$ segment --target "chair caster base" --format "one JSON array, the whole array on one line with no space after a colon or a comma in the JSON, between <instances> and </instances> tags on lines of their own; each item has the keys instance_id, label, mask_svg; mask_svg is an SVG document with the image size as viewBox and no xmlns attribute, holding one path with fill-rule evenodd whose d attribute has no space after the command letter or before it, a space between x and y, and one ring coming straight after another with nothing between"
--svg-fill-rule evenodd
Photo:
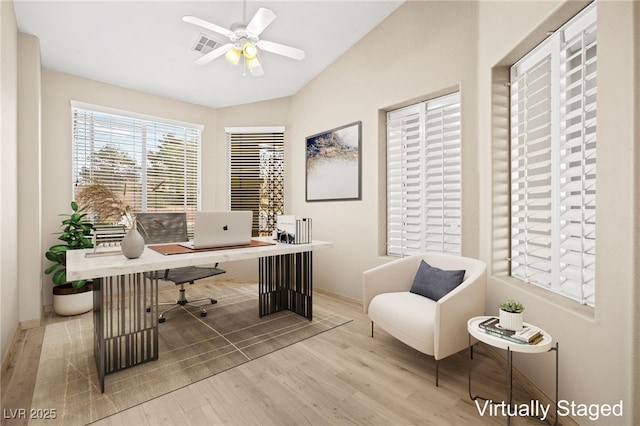
<instances>
[{"instance_id":1,"label":"chair caster base","mask_svg":"<svg viewBox=\"0 0 640 426\"><path fill-rule=\"evenodd\" d=\"M217 304L217 300L215 299L209 299L211 300L211 304Z\"/></svg>"},{"instance_id":2,"label":"chair caster base","mask_svg":"<svg viewBox=\"0 0 640 426\"><path fill-rule=\"evenodd\" d=\"M166 320L167 319L163 317L159 317L158 320L159 323L164 323Z\"/></svg>"},{"instance_id":3,"label":"chair caster base","mask_svg":"<svg viewBox=\"0 0 640 426\"><path fill-rule=\"evenodd\" d=\"M205 317L207 316L207 312L201 312L200 315L201 317Z\"/></svg>"}]
</instances>

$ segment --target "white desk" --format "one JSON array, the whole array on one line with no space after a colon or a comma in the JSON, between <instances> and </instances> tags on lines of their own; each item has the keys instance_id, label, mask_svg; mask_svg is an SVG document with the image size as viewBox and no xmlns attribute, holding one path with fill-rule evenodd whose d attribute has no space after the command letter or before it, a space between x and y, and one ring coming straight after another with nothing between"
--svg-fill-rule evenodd
<instances>
[{"instance_id":1,"label":"white desk","mask_svg":"<svg viewBox=\"0 0 640 426\"><path fill-rule=\"evenodd\" d=\"M553 337L543 330L543 340L534 345L514 342L503 338L486 333L478 324L492 317L490 316L479 316L468 319L469 347L469 366L468 377L469 395L472 400L480 399L484 400L488 400L488 398L472 394L471 383L472 336L482 342L496 348L507 350L507 357L509 377L507 395L507 403L510 407L512 403L513 375L513 352L526 353L542 353L552 351L556 351L555 392L555 425L557 425L558 419L558 342L553 346ZM507 424L510 425L510 417L507 415ZM523 326L533 326L524 322Z\"/></svg>"},{"instance_id":2,"label":"white desk","mask_svg":"<svg viewBox=\"0 0 640 426\"><path fill-rule=\"evenodd\" d=\"M121 254L98 256L92 256L93 249L67 251L67 279L71 281L81 279L94 279L94 351L102 392L104 392L104 375L159 358L158 357L158 278L156 271L187 266L196 266L250 259L259 259L259 316L266 315L283 310L289 310L312 320L312 251L333 247L331 242L317 241L307 244L287 244L274 242L270 237L255 239L275 243L267 246L248 247L170 255L163 255L147 247L138 259L128 259Z\"/></svg>"},{"instance_id":3,"label":"white desk","mask_svg":"<svg viewBox=\"0 0 640 426\"><path fill-rule=\"evenodd\" d=\"M136 259L128 259L121 254L87 257L87 253L93 253L93 249L73 250L67 252L67 277L68 281L97 278L108 276L146 272L158 269L168 269L186 266L200 266L239 260L254 259L259 257L281 255L313 251L332 247L333 243L322 241L314 241L308 244L290 244L278 243L269 237L262 237L253 239L268 242L273 242L273 245L254 247L245 247L223 250L198 252L175 255L163 255L146 247L142 255ZM104 252L111 252L115 248L106 248Z\"/></svg>"}]
</instances>

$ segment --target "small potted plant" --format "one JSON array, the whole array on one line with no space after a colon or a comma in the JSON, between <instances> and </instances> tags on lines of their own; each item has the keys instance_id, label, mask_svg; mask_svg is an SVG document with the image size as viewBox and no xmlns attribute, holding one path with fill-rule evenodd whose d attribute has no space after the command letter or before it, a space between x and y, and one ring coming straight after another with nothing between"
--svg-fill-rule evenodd
<instances>
[{"instance_id":1,"label":"small potted plant","mask_svg":"<svg viewBox=\"0 0 640 426\"><path fill-rule=\"evenodd\" d=\"M503 302L499 306L499 325L504 329L516 331L521 330L523 326L523 315L524 307L520 302L513 300L508 300Z\"/></svg>"},{"instance_id":2,"label":"small potted plant","mask_svg":"<svg viewBox=\"0 0 640 426\"><path fill-rule=\"evenodd\" d=\"M53 283L53 310L60 315L75 315L91 311L93 304L92 285L85 280L80 280L68 282L66 276L66 251L71 250L89 248L93 247L92 240L93 224L86 219L87 214L83 212L84 208L80 208L76 202L72 200L71 204L72 214L60 214L67 217L63 220L60 226L62 230L58 238L65 243L51 246L45 254L46 258L53 263L45 270L45 274L51 274Z\"/></svg>"}]
</instances>

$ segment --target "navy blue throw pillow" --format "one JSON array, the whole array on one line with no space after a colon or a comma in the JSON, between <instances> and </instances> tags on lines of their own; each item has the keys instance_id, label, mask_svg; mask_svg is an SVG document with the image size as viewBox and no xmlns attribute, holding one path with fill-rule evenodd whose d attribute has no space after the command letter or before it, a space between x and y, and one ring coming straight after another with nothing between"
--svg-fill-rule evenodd
<instances>
[{"instance_id":1,"label":"navy blue throw pillow","mask_svg":"<svg viewBox=\"0 0 640 426\"><path fill-rule=\"evenodd\" d=\"M429 298L436 301L443 297L462 283L465 274L465 270L452 270L450 271L430 266L426 261L422 260L413 282L410 292Z\"/></svg>"}]
</instances>

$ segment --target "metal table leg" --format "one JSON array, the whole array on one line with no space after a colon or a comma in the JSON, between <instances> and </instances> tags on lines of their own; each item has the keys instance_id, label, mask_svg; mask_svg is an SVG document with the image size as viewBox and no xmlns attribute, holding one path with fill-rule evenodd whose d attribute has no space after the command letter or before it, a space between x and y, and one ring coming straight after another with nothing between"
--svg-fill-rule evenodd
<instances>
[{"instance_id":1,"label":"metal table leg","mask_svg":"<svg viewBox=\"0 0 640 426\"><path fill-rule=\"evenodd\" d=\"M100 389L104 393L105 375L146 362L158 359L158 280L155 272L145 274L141 273L122 275L97 279L94 283L94 355L96 360ZM147 312L147 305L152 309Z\"/></svg>"},{"instance_id":2,"label":"metal table leg","mask_svg":"<svg viewBox=\"0 0 640 426\"><path fill-rule=\"evenodd\" d=\"M285 310L289 310L308 319L312 319L312 251L296 253L259 258L259 317Z\"/></svg>"},{"instance_id":3,"label":"metal table leg","mask_svg":"<svg viewBox=\"0 0 640 426\"><path fill-rule=\"evenodd\" d=\"M510 349L510 347L507 347L507 358L508 362L509 376L507 396L507 406L508 408L512 406L512 397L513 381L512 383L513 377L513 353ZM507 425L511 425L510 424L511 417L509 413L509 409L507 409Z\"/></svg>"},{"instance_id":4,"label":"metal table leg","mask_svg":"<svg viewBox=\"0 0 640 426\"><path fill-rule=\"evenodd\" d=\"M551 351L555 351L556 364L555 373L555 399L554 403L555 409L555 417L553 426L557 426L558 422L558 409L559 387L559 345L557 341L555 346L548 350ZM513 350L512 352L508 346L507 351L507 359L509 375L507 394L507 399L508 407L511 407L513 400L512 391L513 393ZM471 372L473 349L471 342L471 336L469 333L469 347L468 390L469 396L472 401L479 399L485 401L491 401L491 399L476 395L474 396L472 392L471 377ZM510 425L510 421L509 410L507 410L507 425Z\"/></svg>"}]
</instances>

